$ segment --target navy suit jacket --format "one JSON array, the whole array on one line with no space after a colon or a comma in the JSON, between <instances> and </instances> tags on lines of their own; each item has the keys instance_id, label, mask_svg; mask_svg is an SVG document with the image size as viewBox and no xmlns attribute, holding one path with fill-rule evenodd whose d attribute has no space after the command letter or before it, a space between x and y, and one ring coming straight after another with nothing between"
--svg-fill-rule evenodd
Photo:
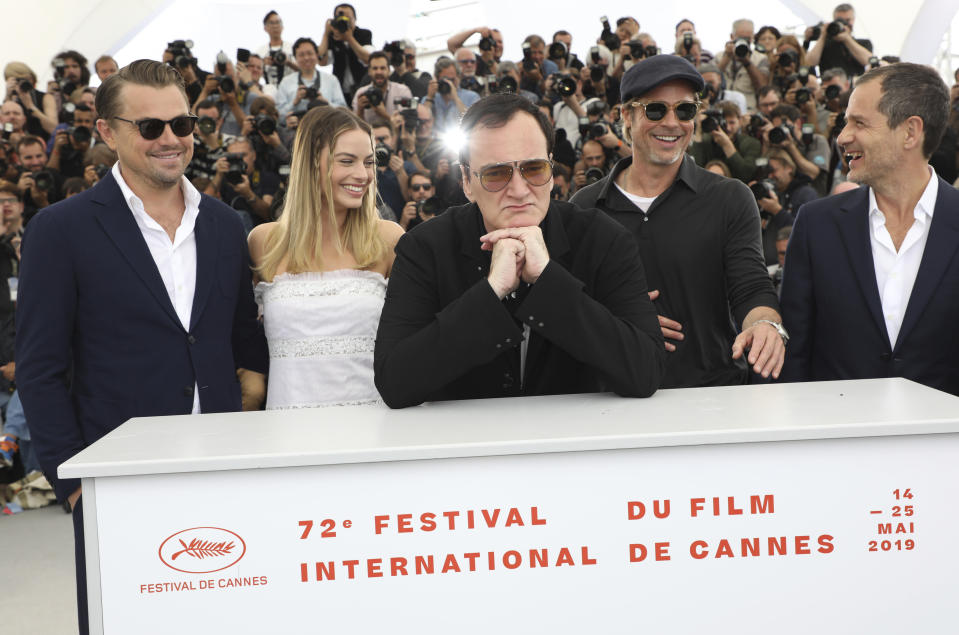
<instances>
[{"instance_id":1,"label":"navy suit jacket","mask_svg":"<svg viewBox=\"0 0 959 635\"><path fill-rule=\"evenodd\" d=\"M236 411L241 407L236 367L266 372L267 348L252 295L249 260L243 228L235 211L216 200L203 195L196 220L197 274L190 329L183 329L150 252L115 179L109 173L95 187L43 210L30 221L23 241L17 314L17 384L40 462L62 501L80 483L55 479L57 466L132 417L185 414L192 411L194 385L198 385L201 413Z\"/></svg>"},{"instance_id":2,"label":"navy suit jacket","mask_svg":"<svg viewBox=\"0 0 959 635\"><path fill-rule=\"evenodd\" d=\"M959 322L959 192L939 178L937 199L925 249L896 343L890 346L881 304L870 243L867 187L803 205L794 225L787 251L781 297L784 325L791 335L781 379L791 381L903 377L959 396L959 340L955 331Z\"/></svg>"}]
</instances>

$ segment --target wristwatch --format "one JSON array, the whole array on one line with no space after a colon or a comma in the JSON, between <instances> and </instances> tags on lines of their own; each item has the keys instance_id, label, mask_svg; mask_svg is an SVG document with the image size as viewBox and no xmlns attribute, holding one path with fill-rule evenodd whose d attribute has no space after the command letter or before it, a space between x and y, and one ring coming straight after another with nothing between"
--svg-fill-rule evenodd
<instances>
[{"instance_id":1,"label":"wristwatch","mask_svg":"<svg viewBox=\"0 0 959 635\"><path fill-rule=\"evenodd\" d=\"M782 339L784 346L788 343L789 339L789 335L781 323L775 322L771 320L761 319L754 321L753 326L760 323L765 323L771 325L777 332Z\"/></svg>"}]
</instances>

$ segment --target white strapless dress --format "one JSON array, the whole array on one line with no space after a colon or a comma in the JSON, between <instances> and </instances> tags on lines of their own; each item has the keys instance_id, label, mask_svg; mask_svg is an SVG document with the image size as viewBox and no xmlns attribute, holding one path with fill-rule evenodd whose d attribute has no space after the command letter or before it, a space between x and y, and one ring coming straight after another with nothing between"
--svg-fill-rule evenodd
<instances>
[{"instance_id":1,"label":"white strapless dress","mask_svg":"<svg viewBox=\"0 0 959 635\"><path fill-rule=\"evenodd\" d=\"M310 272L277 275L272 282L261 282L256 285L255 297L262 310L270 357L267 409L280 409L373 403L380 399L374 384L373 357L375 337L384 301L387 282L383 276L375 272L345 269L327 272Z\"/></svg>"}]
</instances>

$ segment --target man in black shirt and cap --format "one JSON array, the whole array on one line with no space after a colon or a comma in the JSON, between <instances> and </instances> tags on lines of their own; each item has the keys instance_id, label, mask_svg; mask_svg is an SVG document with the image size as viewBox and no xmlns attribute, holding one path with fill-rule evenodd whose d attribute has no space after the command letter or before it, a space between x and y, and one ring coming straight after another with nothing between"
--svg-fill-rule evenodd
<instances>
[{"instance_id":1,"label":"man in black shirt and cap","mask_svg":"<svg viewBox=\"0 0 959 635\"><path fill-rule=\"evenodd\" d=\"M608 176L577 193L571 201L584 209L595 208L603 210L635 234L668 351L663 387L744 384L750 376L744 357L754 372L777 378L783 363L787 335L781 324L777 298L763 261L759 213L753 195L744 183L707 172L685 154L693 133L695 117L701 106L697 96L704 86L703 78L688 61L678 56L659 55L638 62L624 74L621 86L625 138L632 143L632 156L620 160ZM736 325L744 327L737 336Z\"/></svg>"}]
</instances>

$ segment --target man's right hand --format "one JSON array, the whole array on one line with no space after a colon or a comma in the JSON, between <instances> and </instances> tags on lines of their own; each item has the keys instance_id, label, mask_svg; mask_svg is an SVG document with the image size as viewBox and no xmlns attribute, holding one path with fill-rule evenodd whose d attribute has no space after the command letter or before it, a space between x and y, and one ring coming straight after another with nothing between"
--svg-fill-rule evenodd
<instances>
[{"instance_id":1,"label":"man's right hand","mask_svg":"<svg viewBox=\"0 0 959 635\"><path fill-rule=\"evenodd\" d=\"M662 333L665 339L665 349L670 352L676 351L676 346L668 340L681 341L684 339L684 335L681 331L683 326L678 322L662 315L657 315ZM651 290L648 293L650 301L655 301L660 295L660 290Z\"/></svg>"},{"instance_id":2,"label":"man's right hand","mask_svg":"<svg viewBox=\"0 0 959 635\"><path fill-rule=\"evenodd\" d=\"M298 87L293 103L295 105L299 103L302 100L306 98L306 91L307 91L306 87L302 85Z\"/></svg>"},{"instance_id":3,"label":"man's right hand","mask_svg":"<svg viewBox=\"0 0 959 635\"><path fill-rule=\"evenodd\" d=\"M518 239L504 238L497 241L492 248L490 272L488 276L488 281L497 297L502 300L510 293L518 288L521 278L521 273L525 263L525 244Z\"/></svg>"},{"instance_id":4,"label":"man's right hand","mask_svg":"<svg viewBox=\"0 0 959 635\"><path fill-rule=\"evenodd\" d=\"M31 190L35 188L35 182L32 173L28 172L23 172L20 177L17 184L17 188L21 195L26 194L28 190Z\"/></svg>"},{"instance_id":5,"label":"man's right hand","mask_svg":"<svg viewBox=\"0 0 959 635\"><path fill-rule=\"evenodd\" d=\"M409 224L413 219L417 217L417 205L416 201L408 201L405 205L402 211L399 223L404 230L408 229Z\"/></svg>"}]
</instances>

